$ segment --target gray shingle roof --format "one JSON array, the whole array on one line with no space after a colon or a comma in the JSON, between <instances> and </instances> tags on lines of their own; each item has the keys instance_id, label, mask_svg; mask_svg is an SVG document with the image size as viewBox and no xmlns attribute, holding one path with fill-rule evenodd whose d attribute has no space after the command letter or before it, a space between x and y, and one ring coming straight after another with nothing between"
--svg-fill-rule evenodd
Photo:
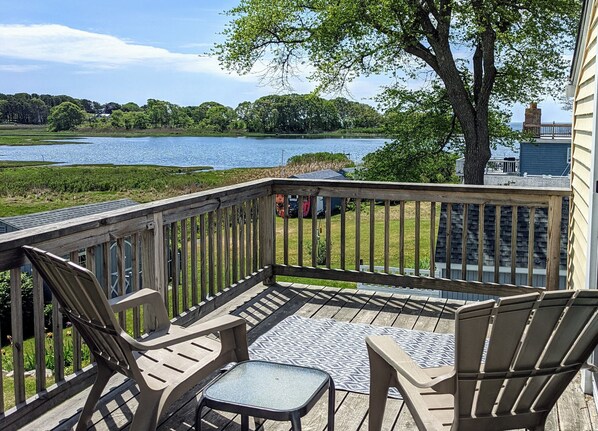
<instances>
[{"instance_id":1,"label":"gray shingle roof","mask_svg":"<svg viewBox=\"0 0 598 431\"><path fill-rule=\"evenodd\" d=\"M535 212L534 247L534 268L546 268L546 263L548 235L548 213L547 208L536 208ZM530 213L529 208L518 206L517 222L516 268L528 268L528 261L529 221ZM511 267L511 241L512 207L503 205L500 212L499 253L498 257L500 266L505 267ZM484 220L483 257L484 265L493 266L495 257L496 206L486 204L484 212ZM466 248L467 264L477 265L478 261L479 225L479 205L469 205L467 220L467 244ZM453 204L451 214L451 264L462 264L463 204ZM446 263L447 204L442 204L441 209L435 257L436 262ZM565 270L567 259L567 225L569 210L569 199L564 197L562 206L560 268Z\"/></svg>"},{"instance_id":2,"label":"gray shingle roof","mask_svg":"<svg viewBox=\"0 0 598 431\"><path fill-rule=\"evenodd\" d=\"M324 179L335 180L348 180L345 176L340 173L330 169L323 170L294 175L290 178L320 180Z\"/></svg>"},{"instance_id":3,"label":"gray shingle roof","mask_svg":"<svg viewBox=\"0 0 598 431\"><path fill-rule=\"evenodd\" d=\"M12 227L16 230L20 230L44 225L89 215L101 213L139 204L131 199L121 199L119 200L97 203L66 208L20 216L0 218L0 223L4 223Z\"/></svg>"}]
</instances>

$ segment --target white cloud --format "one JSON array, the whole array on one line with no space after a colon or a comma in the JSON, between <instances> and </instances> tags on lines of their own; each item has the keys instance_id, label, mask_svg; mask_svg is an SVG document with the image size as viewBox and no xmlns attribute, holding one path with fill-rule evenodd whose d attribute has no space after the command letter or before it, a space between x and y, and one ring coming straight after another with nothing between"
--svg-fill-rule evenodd
<instances>
[{"instance_id":1,"label":"white cloud","mask_svg":"<svg viewBox=\"0 0 598 431\"><path fill-rule=\"evenodd\" d=\"M22 25L0 24L0 57L33 61L72 64L95 69L107 69L120 68L132 65L142 65L157 68L165 68L192 73L203 73L217 75L226 75L232 78L253 81L257 78L250 76L239 77L221 69L216 58L172 52L167 49L132 43L111 35L89 32L55 24Z\"/></svg>"},{"instance_id":2,"label":"white cloud","mask_svg":"<svg viewBox=\"0 0 598 431\"><path fill-rule=\"evenodd\" d=\"M19 73L31 71L40 69L41 67L38 65L30 65L8 64L0 64L0 72L8 72Z\"/></svg>"}]
</instances>

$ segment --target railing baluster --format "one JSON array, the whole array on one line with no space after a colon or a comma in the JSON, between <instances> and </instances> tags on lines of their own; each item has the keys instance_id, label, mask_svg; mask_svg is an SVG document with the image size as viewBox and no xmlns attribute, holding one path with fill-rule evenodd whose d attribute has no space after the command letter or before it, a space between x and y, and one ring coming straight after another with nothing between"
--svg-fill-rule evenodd
<instances>
[{"instance_id":1,"label":"railing baluster","mask_svg":"<svg viewBox=\"0 0 598 431\"><path fill-rule=\"evenodd\" d=\"M401 200L399 205L400 209L399 224L399 267L400 273L402 276L405 272L405 201Z\"/></svg>"},{"instance_id":2,"label":"railing baluster","mask_svg":"<svg viewBox=\"0 0 598 431\"><path fill-rule=\"evenodd\" d=\"M235 205L233 205L231 211L232 240L232 282L237 283L239 279L239 273L238 271L240 258L239 257L239 252L238 219L238 207Z\"/></svg>"},{"instance_id":3,"label":"railing baluster","mask_svg":"<svg viewBox=\"0 0 598 431\"><path fill-rule=\"evenodd\" d=\"M283 200L283 261L284 265L289 265L289 220L288 209L289 207L288 196L289 195L285 194Z\"/></svg>"},{"instance_id":4,"label":"railing baluster","mask_svg":"<svg viewBox=\"0 0 598 431\"><path fill-rule=\"evenodd\" d=\"M185 311L189 309L188 298L188 293L189 283L188 279L189 271L189 256L188 249L189 245L188 238L188 220L184 218L181 222L181 306L182 304L181 310Z\"/></svg>"},{"instance_id":5,"label":"railing baluster","mask_svg":"<svg viewBox=\"0 0 598 431\"><path fill-rule=\"evenodd\" d=\"M179 286L180 266L179 251L178 228L177 222L173 222L170 227L171 239L171 275L172 285L171 289L172 295L172 310L173 316L179 316Z\"/></svg>"},{"instance_id":6,"label":"railing baluster","mask_svg":"<svg viewBox=\"0 0 598 431\"><path fill-rule=\"evenodd\" d=\"M436 232L436 203L431 201L430 210L430 277L435 277L435 254Z\"/></svg>"},{"instance_id":7,"label":"railing baluster","mask_svg":"<svg viewBox=\"0 0 598 431\"><path fill-rule=\"evenodd\" d=\"M468 218L469 204L463 204L462 236L461 243L462 241L461 260L462 265L461 272L461 278L466 281L467 277L467 252L468 230Z\"/></svg>"},{"instance_id":8,"label":"railing baluster","mask_svg":"<svg viewBox=\"0 0 598 431\"><path fill-rule=\"evenodd\" d=\"M528 273L527 282L529 286L533 286L534 253L534 246L535 238L534 240L535 228L535 207L529 207L529 219L528 242Z\"/></svg>"},{"instance_id":9,"label":"railing baluster","mask_svg":"<svg viewBox=\"0 0 598 431\"><path fill-rule=\"evenodd\" d=\"M36 391L39 392L46 389L46 375L45 358L46 354L45 347L44 314L43 280L38 271L32 267L33 295L33 309L35 350L36 380ZM0 401L0 409L2 403Z\"/></svg>"},{"instance_id":10,"label":"railing baluster","mask_svg":"<svg viewBox=\"0 0 598 431\"><path fill-rule=\"evenodd\" d=\"M214 255L215 251L214 236L214 212L208 212L208 231L207 235L208 237L208 289L210 297L215 296L216 292L215 278L215 274Z\"/></svg>"},{"instance_id":11,"label":"railing baluster","mask_svg":"<svg viewBox=\"0 0 598 431\"><path fill-rule=\"evenodd\" d=\"M360 248L361 242L360 238L361 234L361 199L357 198L355 201L355 270L360 271L361 269L360 264Z\"/></svg>"},{"instance_id":12,"label":"railing baluster","mask_svg":"<svg viewBox=\"0 0 598 431\"><path fill-rule=\"evenodd\" d=\"M501 206L496 204L495 209L495 223L494 254L494 282L499 284L500 274L500 269L501 253L500 242L501 238L500 234L501 230Z\"/></svg>"},{"instance_id":13,"label":"railing baluster","mask_svg":"<svg viewBox=\"0 0 598 431\"><path fill-rule=\"evenodd\" d=\"M421 205L420 201L416 201L415 204L415 249L414 251L415 255L414 257L415 275L418 276L420 275L420 225L421 209Z\"/></svg>"},{"instance_id":14,"label":"railing baluster","mask_svg":"<svg viewBox=\"0 0 598 431\"><path fill-rule=\"evenodd\" d=\"M25 400L24 360L23 341L23 317L21 279L21 268L14 268L10 270L10 290L11 312L11 339L13 359L14 385L15 401L17 405ZM55 307L56 312L59 307Z\"/></svg>"},{"instance_id":15,"label":"railing baluster","mask_svg":"<svg viewBox=\"0 0 598 431\"><path fill-rule=\"evenodd\" d=\"M340 226L340 266L342 270L346 270L346 200L344 197L341 201Z\"/></svg>"},{"instance_id":16,"label":"railing baluster","mask_svg":"<svg viewBox=\"0 0 598 431\"><path fill-rule=\"evenodd\" d=\"M369 271L374 273L375 269L375 201L373 198L370 202L370 206L369 210L370 214L369 225Z\"/></svg>"},{"instance_id":17,"label":"railing baluster","mask_svg":"<svg viewBox=\"0 0 598 431\"><path fill-rule=\"evenodd\" d=\"M516 284L516 276L517 254L517 243L518 221L518 206L514 205L512 207L511 239L511 284Z\"/></svg>"},{"instance_id":18,"label":"railing baluster","mask_svg":"<svg viewBox=\"0 0 598 431\"><path fill-rule=\"evenodd\" d=\"M217 289L219 293L224 289L223 270L223 234L222 230L223 228L223 224L222 209L219 208L216 212L216 279Z\"/></svg>"},{"instance_id":19,"label":"railing baluster","mask_svg":"<svg viewBox=\"0 0 598 431\"><path fill-rule=\"evenodd\" d=\"M384 204L384 272L389 274L390 245L390 201L385 199Z\"/></svg>"},{"instance_id":20,"label":"railing baluster","mask_svg":"<svg viewBox=\"0 0 598 431\"><path fill-rule=\"evenodd\" d=\"M486 208L484 204L480 204L478 207L478 281L482 283L483 279L484 255L485 228L485 208Z\"/></svg>"},{"instance_id":21,"label":"railing baluster","mask_svg":"<svg viewBox=\"0 0 598 431\"><path fill-rule=\"evenodd\" d=\"M252 209L251 213L252 227L252 273L256 273L258 271L259 245L259 235L258 231L259 215L259 207L258 203L256 199L251 201Z\"/></svg>"},{"instance_id":22,"label":"railing baluster","mask_svg":"<svg viewBox=\"0 0 598 431\"><path fill-rule=\"evenodd\" d=\"M191 251L191 302L193 307L199 303L198 286L198 261L197 250L198 244L197 231L198 227L197 222L197 217L193 215L190 219L191 241L190 247Z\"/></svg>"},{"instance_id":23,"label":"railing baluster","mask_svg":"<svg viewBox=\"0 0 598 431\"><path fill-rule=\"evenodd\" d=\"M303 215L304 197L302 196L298 196L298 239L297 243L298 251L298 266L303 266L303 242L304 238L303 223L304 213Z\"/></svg>"},{"instance_id":24,"label":"railing baluster","mask_svg":"<svg viewBox=\"0 0 598 431\"><path fill-rule=\"evenodd\" d=\"M171 261L173 257L173 253L172 248L170 245L170 231L168 225L164 225L162 231L163 229L163 252L164 256L163 267L163 285L164 291L162 292L166 309L169 310L170 308L169 288L169 284L171 277Z\"/></svg>"},{"instance_id":25,"label":"railing baluster","mask_svg":"<svg viewBox=\"0 0 598 431\"><path fill-rule=\"evenodd\" d=\"M252 272L252 256L251 252L252 248L251 221L252 214L251 207L251 202L247 201L245 204L245 220L244 218L245 226L245 248L246 246L245 253L246 258L245 265L246 263L245 272L245 276L250 276Z\"/></svg>"},{"instance_id":26,"label":"railing baluster","mask_svg":"<svg viewBox=\"0 0 598 431\"><path fill-rule=\"evenodd\" d=\"M231 286L234 282L231 278L231 261L230 257L231 249L231 240L230 209L225 207L223 217L224 215L224 243L225 241L224 250L224 259L225 263L224 276L224 282L226 286Z\"/></svg>"},{"instance_id":27,"label":"railing baluster","mask_svg":"<svg viewBox=\"0 0 598 431\"><path fill-rule=\"evenodd\" d=\"M329 270L331 267L331 259L332 237L332 225L331 218L332 206L332 202L331 197L326 197L325 202L326 207L325 211L326 223L326 266Z\"/></svg>"},{"instance_id":28,"label":"railing baluster","mask_svg":"<svg viewBox=\"0 0 598 431\"><path fill-rule=\"evenodd\" d=\"M446 278L452 279L451 266L452 251L451 247L452 227L452 203L447 203L447 214L446 227L447 225L446 236Z\"/></svg>"},{"instance_id":29,"label":"railing baluster","mask_svg":"<svg viewBox=\"0 0 598 431\"><path fill-rule=\"evenodd\" d=\"M241 203L238 209L237 221L239 228L239 279L244 279L246 275L246 258L245 251L246 253L245 240L245 217L246 219L245 210L245 203Z\"/></svg>"},{"instance_id":30,"label":"railing baluster","mask_svg":"<svg viewBox=\"0 0 598 431\"><path fill-rule=\"evenodd\" d=\"M200 297L200 301L204 301L208 296L207 273L207 236L205 222L205 214L201 214L199 219L200 241Z\"/></svg>"},{"instance_id":31,"label":"railing baluster","mask_svg":"<svg viewBox=\"0 0 598 431\"><path fill-rule=\"evenodd\" d=\"M312 249L311 253L312 267L318 267L317 256L318 252L319 238L317 222L317 204L318 198L315 196L311 196L310 199L311 221L311 237Z\"/></svg>"}]
</instances>

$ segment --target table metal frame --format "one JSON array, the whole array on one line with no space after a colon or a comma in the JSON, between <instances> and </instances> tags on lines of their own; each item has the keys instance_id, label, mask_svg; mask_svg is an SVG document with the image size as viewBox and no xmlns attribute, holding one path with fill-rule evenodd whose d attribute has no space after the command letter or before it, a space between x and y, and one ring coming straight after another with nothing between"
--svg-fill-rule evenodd
<instances>
[{"instance_id":1,"label":"table metal frame","mask_svg":"<svg viewBox=\"0 0 598 431\"><path fill-rule=\"evenodd\" d=\"M287 420L291 422L293 431L301 431L301 417L306 415L327 390L329 391L328 404L328 431L334 431L335 389L334 383L330 375L326 372L319 369L307 367L263 361L244 361L236 364L210 383L204 389L196 410L195 431L201 431L201 413L203 408L207 407L218 410L239 414L241 415L241 431L249 431L249 416L262 419L267 419L279 421ZM233 401L221 400L215 400L206 395L207 390L214 385L217 385L220 380L226 376L229 371L242 364L252 363L250 362L257 362L281 366L286 366L298 369L315 370L324 374L326 377L320 387L305 399L305 403L296 409L292 410L286 410L272 409L250 405L239 404ZM252 390L250 387L246 390Z\"/></svg>"}]
</instances>

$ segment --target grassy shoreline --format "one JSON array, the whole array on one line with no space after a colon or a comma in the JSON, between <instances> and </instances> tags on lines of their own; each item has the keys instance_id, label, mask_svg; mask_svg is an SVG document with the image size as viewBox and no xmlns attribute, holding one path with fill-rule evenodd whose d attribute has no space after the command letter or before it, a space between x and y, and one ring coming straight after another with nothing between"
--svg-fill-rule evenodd
<instances>
[{"instance_id":1,"label":"grassy shoreline","mask_svg":"<svg viewBox=\"0 0 598 431\"><path fill-rule=\"evenodd\" d=\"M310 134L273 134L251 133L235 131L220 133L194 129L160 129L128 130L106 129L102 130L87 128L83 128L69 132L49 132L45 126L33 126L25 127L0 125L0 145L11 146L58 145L81 143L73 140L84 137L118 137L123 138L179 136L192 137L240 137L263 138L308 139L343 138L353 138L360 139L364 138L377 139L389 138L379 134L341 130L333 132Z\"/></svg>"}]
</instances>

